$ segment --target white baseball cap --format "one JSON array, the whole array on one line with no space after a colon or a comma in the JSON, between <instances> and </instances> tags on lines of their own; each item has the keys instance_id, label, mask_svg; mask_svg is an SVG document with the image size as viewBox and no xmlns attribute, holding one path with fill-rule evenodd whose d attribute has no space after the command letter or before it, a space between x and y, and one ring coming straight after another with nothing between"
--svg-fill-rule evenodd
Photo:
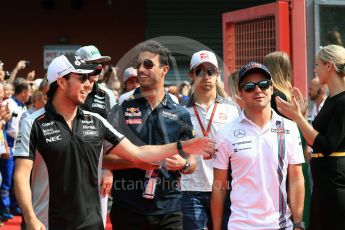
<instances>
[{"instance_id":1,"label":"white baseball cap","mask_svg":"<svg viewBox=\"0 0 345 230\"><path fill-rule=\"evenodd\" d=\"M132 67L128 67L130 68L125 69L123 77L123 82L125 83L129 78L134 77L138 77L137 72L137 70Z\"/></svg>"},{"instance_id":2,"label":"white baseball cap","mask_svg":"<svg viewBox=\"0 0 345 230\"><path fill-rule=\"evenodd\" d=\"M217 59L214 53L209 51L203 50L198 52L197 52L193 54L190 64L190 70L194 69L195 68L199 65L203 63L209 63L216 67L218 70L218 64Z\"/></svg>"},{"instance_id":3,"label":"white baseball cap","mask_svg":"<svg viewBox=\"0 0 345 230\"><path fill-rule=\"evenodd\" d=\"M79 56L84 59L87 63L100 63L107 62L111 60L111 57L109 56L102 56L100 52L95 46L91 45L87 46L84 46L78 49L75 54L78 56Z\"/></svg>"},{"instance_id":4,"label":"white baseball cap","mask_svg":"<svg viewBox=\"0 0 345 230\"><path fill-rule=\"evenodd\" d=\"M96 75L100 73L102 69L98 68L98 64L89 64L84 61L81 57L74 55L62 55L57 57L49 64L47 72L47 79L49 83L49 85L54 82L58 79L70 73L86 74L90 74L91 76Z\"/></svg>"}]
</instances>

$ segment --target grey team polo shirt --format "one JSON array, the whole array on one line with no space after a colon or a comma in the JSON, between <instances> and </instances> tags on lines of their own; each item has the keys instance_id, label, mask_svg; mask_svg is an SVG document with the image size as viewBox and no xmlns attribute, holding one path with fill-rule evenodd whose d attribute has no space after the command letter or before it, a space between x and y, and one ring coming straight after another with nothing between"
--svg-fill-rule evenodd
<instances>
[{"instance_id":1,"label":"grey team polo shirt","mask_svg":"<svg viewBox=\"0 0 345 230\"><path fill-rule=\"evenodd\" d=\"M63 117L55 111L55 110L50 100L45 107L37 111L23 120L22 126L16 142L14 156L17 158L26 158L34 161L31 178L32 200L34 209L37 216L50 230L55 229L104 229L102 221L98 184L98 169L102 148L102 143L104 139L116 146L122 139L123 135L117 132L107 121L97 114L78 109L76 117L74 119L72 131L68 126Z\"/></svg>"}]
</instances>

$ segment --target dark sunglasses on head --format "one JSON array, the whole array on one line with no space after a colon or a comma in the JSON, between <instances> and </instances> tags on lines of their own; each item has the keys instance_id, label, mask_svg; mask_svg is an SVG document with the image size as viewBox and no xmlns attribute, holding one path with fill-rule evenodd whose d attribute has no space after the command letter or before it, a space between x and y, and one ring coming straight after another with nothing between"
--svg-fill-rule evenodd
<instances>
[{"instance_id":1,"label":"dark sunglasses on head","mask_svg":"<svg viewBox=\"0 0 345 230\"><path fill-rule=\"evenodd\" d=\"M79 77L78 78L82 84L86 82L86 81L90 79L90 75L88 74L77 74L77 73L75 74ZM71 74L69 74L65 76L63 77L68 80L70 78Z\"/></svg>"},{"instance_id":2,"label":"dark sunglasses on head","mask_svg":"<svg viewBox=\"0 0 345 230\"><path fill-rule=\"evenodd\" d=\"M261 80L261 81L254 83L255 82L251 82L243 84L242 85L242 89L246 92L248 93L251 92L255 91L257 85L263 92L263 90L267 90L272 84L273 83L269 80Z\"/></svg>"},{"instance_id":3,"label":"dark sunglasses on head","mask_svg":"<svg viewBox=\"0 0 345 230\"><path fill-rule=\"evenodd\" d=\"M207 74L207 75L211 77L216 75L217 74L217 70L215 68L207 69L200 69L202 68L198 69L198 68L194 70L194 74L198 77L201 77L205 76L206 72Z\"/></svg>"},{"instance_id":4,"label":"dark sunglasses on head","mask_svg":"<svg viewBox=\"0 0 345 230\"><path fill-rule=\"evenodd\" d=\"M145 60L141 62L142 61L135 61L133 64L133 68L135 69L139 69L141 65L143 65L145 69L152 69L155 65L152 60L148 59L145 59Z\"/></svg>"}]
</instances>

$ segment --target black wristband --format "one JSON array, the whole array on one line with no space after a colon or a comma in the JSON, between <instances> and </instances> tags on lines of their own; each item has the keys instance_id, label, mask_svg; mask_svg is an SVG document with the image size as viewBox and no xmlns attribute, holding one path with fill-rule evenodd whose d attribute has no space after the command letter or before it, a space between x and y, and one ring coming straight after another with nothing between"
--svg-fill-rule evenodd
<instances>
[{"instance_id":1,"label":"black wristband","mask_svg":"<svg viewBox=\"0 0 345 230\"><path fill-rule=\"evenodd\" d=\"M304 230L305 228L305 223L303 222L297 222L299 223L294 223L293 226L293 228L299 228Z\"/></svg>"},{"instance_id":2,"label":"black wristband","mask_svg":"<svg viewBox=\"0 0 345 230\"><path fill-rule=\"evenodd\" d=\"M178 152L181 157L185 158L186 154L183 150L181 141L179 139L177 142L177 148Z\"/></svg>"}]
</instances>

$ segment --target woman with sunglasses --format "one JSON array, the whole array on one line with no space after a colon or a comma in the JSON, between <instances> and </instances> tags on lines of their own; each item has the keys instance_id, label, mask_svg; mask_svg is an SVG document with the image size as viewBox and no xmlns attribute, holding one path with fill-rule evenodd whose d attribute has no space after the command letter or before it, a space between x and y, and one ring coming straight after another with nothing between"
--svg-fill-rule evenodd
<instances>
[{"instance_id":1,"label":"woman with sunglasses","mask_svg":"<svg viewBox=\"0 0 345 230\"><path fill-rule=\"evenodd\" d=\"M307 121L301 113L300 107L296 99L292 96L292 102L288 103L279 98L276 99L278 108L284 115L295 121L301 130L308 144L313 148L313 152L311 162L311 167L313 179L313 191L311 199L311 206L310 229L345 229L345 124L345 48L335 45L328 45L320 50L316 58L316 62L314 71L318 76L321 84L327 84L330 95L326 100L322 108L311 125Z\"/></svg>"}]
</instances>

